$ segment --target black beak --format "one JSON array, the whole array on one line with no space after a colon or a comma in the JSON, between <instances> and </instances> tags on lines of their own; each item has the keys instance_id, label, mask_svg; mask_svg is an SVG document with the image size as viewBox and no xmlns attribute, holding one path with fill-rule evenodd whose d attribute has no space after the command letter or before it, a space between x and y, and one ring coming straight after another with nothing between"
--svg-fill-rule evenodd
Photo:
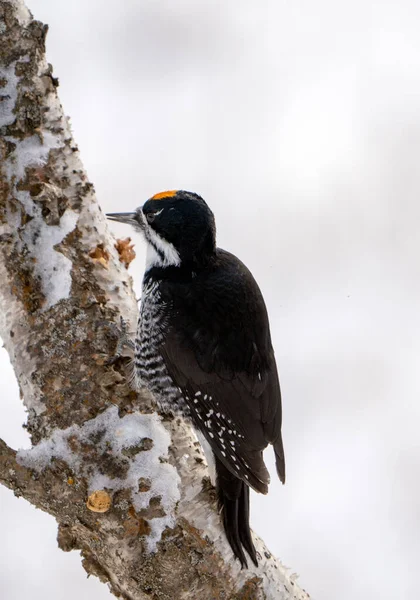
<instances>
[{"instance_id":1,"label":"black beak","mask_svg":"<svg viewBox=\"0 0 420 600\"><path fill-rule=\"evenodd\" d=\"M135 219L136 213L132 212L128 212L126 213L110 213L106 214L106 217L111 220L127 224L133 224L138 222Z\"/></svg>"}]
</instances>

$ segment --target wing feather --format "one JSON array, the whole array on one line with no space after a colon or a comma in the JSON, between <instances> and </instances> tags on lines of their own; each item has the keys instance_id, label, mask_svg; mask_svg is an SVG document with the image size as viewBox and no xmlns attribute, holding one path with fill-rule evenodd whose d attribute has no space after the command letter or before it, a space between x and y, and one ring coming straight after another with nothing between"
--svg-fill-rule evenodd
<instances>
[{"instance_id":1,"label":"wing feather","mask_svg":"<svg viewBox=\"0 0 420 600\"><path fill-rule=\"evenodd\" d=\"M268 493L269 475L263 460L262 451L269 444L281 441L281 400L277 372L270 337L267 313L259 288L249 272L236 257L219 250L219 261L211 276L207 273L203 280L199 276L186 286L168 282L168 297L172 303L168 307L168 329L160 349L167 368L176 385L180 388L190 410L193 422L206 438L216 456L229 471L259 492Z\"/></svg>"}]
</instances>

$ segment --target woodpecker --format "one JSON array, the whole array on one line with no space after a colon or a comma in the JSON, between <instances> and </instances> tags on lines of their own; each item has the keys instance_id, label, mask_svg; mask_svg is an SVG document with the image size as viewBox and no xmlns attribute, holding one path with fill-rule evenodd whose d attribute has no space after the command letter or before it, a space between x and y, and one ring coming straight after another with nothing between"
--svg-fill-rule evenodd
<instances>
[{"instance_id":1,"label":"woodpecker","mask_svg":"<svg viewBox=\"0 0 420 600\"><path fill-rule=\"evenodd\" d=\"M268 491L269 475L263 460L263 451L269 443L273 445L278 476L285 483L285 465L281 429L282 416L280 387L270 333L267 311L261 292L251 273L235 255L216 247L215 216L201 196L187 191L174 190L156 194L133 212L107 214L108 219L129 224L142 233L147 243L147 253L140 312L135 342L135 370L138 386L150 388L162 411L181 415L193 424L208 460L215 468L217 497L228 542L243 568L248 566L245 551L257 567L258 561L249 526L249 487L265 495Z\"/></svg>"}]
</instances>

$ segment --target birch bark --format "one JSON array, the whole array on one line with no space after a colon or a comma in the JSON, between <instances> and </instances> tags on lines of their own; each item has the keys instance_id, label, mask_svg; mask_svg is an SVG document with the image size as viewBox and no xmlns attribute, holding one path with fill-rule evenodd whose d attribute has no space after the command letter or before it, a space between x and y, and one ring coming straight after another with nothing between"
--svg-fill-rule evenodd
<instances>
[{"instance_id":1,"label":"birch bark","mask_svg":"<svg viewBox=\"0 0 420 600\"><path fill-rule=\"evenodd\" d=\"M152 399L130 389L123 361L111 366L105 360L114 354L120 315L134 328L138 310L121 248L112 237L85 172L57 95L58 83L45 59L46 26L34 19L21 0L0 0L0 334L12 362L26 409L33 450L17 453L0 440L0 482L39 508L57 518L59 547L65 551L80 549L85 570L107 584L114 595L131 600L156 599L307 599L307 594L299 588L291 574L268 551L261 540L256 540L261 566L242 572L224 537L200 447L189 427L180 420L163 420L155 414Z\"/></svg>"}]
</instances>

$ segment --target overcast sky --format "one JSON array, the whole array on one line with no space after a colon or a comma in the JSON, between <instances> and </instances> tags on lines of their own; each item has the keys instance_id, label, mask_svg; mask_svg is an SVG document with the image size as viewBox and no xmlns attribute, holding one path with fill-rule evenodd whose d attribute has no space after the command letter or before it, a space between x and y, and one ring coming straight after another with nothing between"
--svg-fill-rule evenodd
<instances>
[{"instance_id":1,"label":"overcast sky","mask_svg":"<svg viewBox=\"0 0 420 600\"><path fill-rule=\"evenodd\" d=\"M219 245L238 255L252 269L267 301L284 399L284 435L287 465L287 486L280 486L274 476L269 497L252 497L252 524L279 558L300 575L300 582L316 600L391 600L418 597L420 493L420 389L419 230L420 208L420 6L417 1L258 0L67 0L29 0L34 16L49 24L48 58L60 80L59 96L71 120L84 163L104 211L131 211L159 190L183 188L200 193L215 212ZM65 554L56 548L54 520L0 488L0 597L5 600L107 600L107 588L94 579L87 580L77 553ZM0 436L15 448L29 443L21 425L25 417L5 350L0 351L0 394L2 405ZM130 267L139 292L145 251L137 239L138 258ZM125 236L128 229L115 224L114 231Z\"/></svg>"}]
</instances>

